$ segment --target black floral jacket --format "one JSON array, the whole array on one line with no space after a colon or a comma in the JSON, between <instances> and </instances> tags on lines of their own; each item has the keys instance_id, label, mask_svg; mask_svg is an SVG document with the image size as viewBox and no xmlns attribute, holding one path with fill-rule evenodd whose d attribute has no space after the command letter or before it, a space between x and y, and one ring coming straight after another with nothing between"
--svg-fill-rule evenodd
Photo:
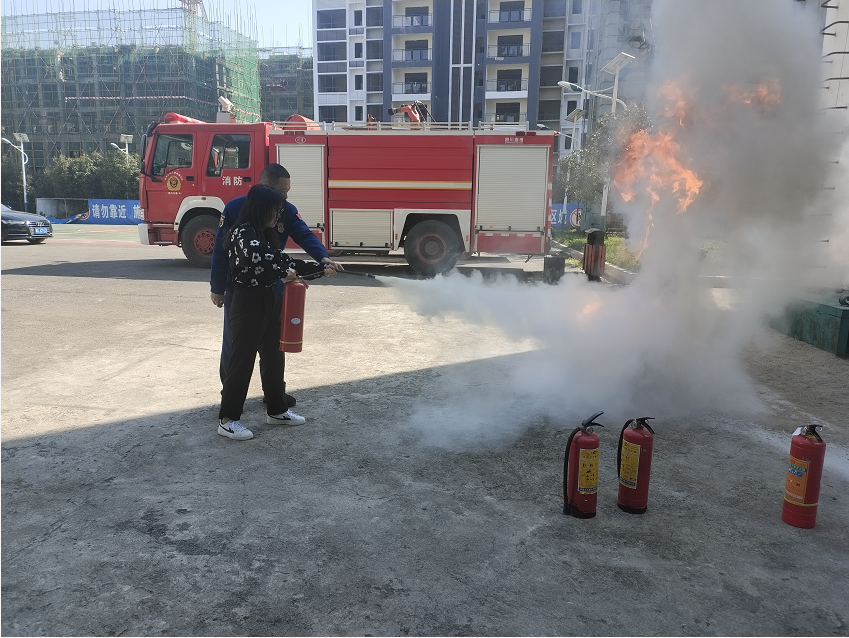
<instances>
[{"instance_id":1,"label":"black floral jacket","mask_svg":"<svg viewBox=\"0 0 849 638\"><path fill-rule=\"evenodd\" d=\"M230 271L236 284L249 287L271 287L280 279L286 276L288 269L294 269L300 276L311 279L322 275L324 268L321 264L293 259L280 248L274 248L262 238L258 237L252 226L248 224L242 224L234 228L229 248Z\"/></svg>"}]
</instances>

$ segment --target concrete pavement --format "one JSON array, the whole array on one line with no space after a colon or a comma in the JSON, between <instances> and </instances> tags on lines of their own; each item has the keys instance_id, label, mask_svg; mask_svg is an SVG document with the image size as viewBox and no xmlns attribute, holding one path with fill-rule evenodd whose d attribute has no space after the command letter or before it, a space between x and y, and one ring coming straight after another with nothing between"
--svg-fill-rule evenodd
<instances>
[{"instance_id":1,"label":"concrete pavement","mask_svg":"<svg viewBox=\"0 0 849 638\"><path fill-rule=\"evenodd\" d=\"M774 333L765 347L773 352L761 391L774 405L773 413L736 416L702 413L659 422L649 512L630 516L616 509L615 431L602 432L599 515L586 522L561 515L562 454L567 434L584 415L558 405L517 404L502 435L477 445L436 445L410 416L483 390L496 393L509 368L534 363L533 343L506 341L499 331L454 319L430 320L414 314L380 281L340 276L310 286L305 352L288 357L287 381L308 424L287 430L263 425L257 374L244 417L257 436L242 444L215 435L221 314L209 301L206 274L190 267L178 249L56 238L39 246L2 247L2 628L4 635L848 635L849 565L849 477L845 429L831 435L817 528L797 530L779 520L790 431L802 415L835 423L834 406L799 398L798 360L839 380L849 377L847 362ZM622 414L605 414L601 423L622 425Z\"/></svg>"}]
</instances>

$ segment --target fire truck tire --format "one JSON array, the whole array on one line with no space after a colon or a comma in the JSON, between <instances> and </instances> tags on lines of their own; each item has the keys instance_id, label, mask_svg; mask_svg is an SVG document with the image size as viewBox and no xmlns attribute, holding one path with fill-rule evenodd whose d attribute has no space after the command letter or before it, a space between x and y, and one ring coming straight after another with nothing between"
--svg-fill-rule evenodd
<instances>
[{"instance_id":1,"label":"fire truck tire","mask_svg":"<svg viewBox=\"0 0 849 638\"><path fill-rule=\"evenodd\" d=\"M210 268L212 253L218 226L218 220L212 216L203 214L191 219L186 225L182 232L181 239L182 250L191 264L197 267Z\"/></svg>"},{"instance_id":2,"label":"fire truck tire","mask_svg":"<svg viewBox=\"0 0 849 638\"><path fill-rule=\"evenodd\" d=\"M405 240L404 251L405 259L417 274L428 277L443 273L453 268L462 252L462 247L454 231L445 223L435 220L425 220L415 225L408 233Z\"/></svg>"}]
</instances>

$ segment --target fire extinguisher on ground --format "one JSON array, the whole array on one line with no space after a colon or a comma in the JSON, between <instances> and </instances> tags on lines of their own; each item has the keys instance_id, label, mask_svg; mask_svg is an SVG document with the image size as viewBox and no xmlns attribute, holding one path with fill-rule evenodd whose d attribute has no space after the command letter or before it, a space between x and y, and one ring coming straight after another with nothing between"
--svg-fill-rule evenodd
<instances>
[{"instance_id":1,"label":"fire extinguisher on ground","mask_svg":"<svg viewBox=\"0 0 849 638\"><path fill-rule=\"evenodd\" d=\"M782 520L793 526L803 528L813 528L816 520L821 478L823 469L826 444L817 432L818 425L808 425L797 428L792 437L785 485Z\"/></svg>"},{"instance_id":2,"label":"fire extinguisher on ground","mask_svg":"<svg viewBox=\"0 0 849 638\"><path fill-rule=\"evenodd\" d=\"M639 514L644 513L647 509L650 474L653 446L654 432L647 422L654 417L643 417L628 420L623 427L619 439L617 453L617 464L619 479L619 488L617 504L621 510L631 513Z\"/></svg>"},{"instance_id":3,"label":"fire extinguisher on ground","mask_svg":"<svg viewBox=\"0 0 849 638\"><path fill-rule=\"evenodd\" d=\"M572 431L568 439L564 456L563 487L564 500L563 513L580 518L593 518L596 514L598 483L599 449L599 437L593 432L593 426L605 427L594 420L604 413L600 411L583 421L581 426Z\"/></svg>"},{"instance_id":4,"label":"fire extinguisher on ground","mask_svg":"<svg viewBox=\"0 0 849 638\"><path fill-rule=\"evenodd\" d=\"M280 344L280 350L284 352L302 352L303 328L305 305L305 295L308 285L299 278L285 283L282 307Z\"/></svg>"}]
</instances>

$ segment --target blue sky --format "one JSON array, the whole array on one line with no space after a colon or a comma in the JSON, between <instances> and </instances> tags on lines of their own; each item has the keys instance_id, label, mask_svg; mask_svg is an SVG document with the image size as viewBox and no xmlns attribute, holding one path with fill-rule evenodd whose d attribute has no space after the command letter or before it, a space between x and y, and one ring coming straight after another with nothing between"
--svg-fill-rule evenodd
<instances>
[{"instance_id":1,"label":"blue sky","mask_svg":"<svg viewBox=\"0 0 849 638\"><path fill-rule=\"evenodd\" d=\"M210 17L217 15L240 16L255 15L256 30L260 46L312 46L312 25L311 8L312 4L310 0L205 0L205 6ZM3 15L12 14L82 11L88 9L106 9L114 7L119 10L128 9L151 8L177 5L179 0L4 0L0 6Z\"/></svg>"}]
</instances>

